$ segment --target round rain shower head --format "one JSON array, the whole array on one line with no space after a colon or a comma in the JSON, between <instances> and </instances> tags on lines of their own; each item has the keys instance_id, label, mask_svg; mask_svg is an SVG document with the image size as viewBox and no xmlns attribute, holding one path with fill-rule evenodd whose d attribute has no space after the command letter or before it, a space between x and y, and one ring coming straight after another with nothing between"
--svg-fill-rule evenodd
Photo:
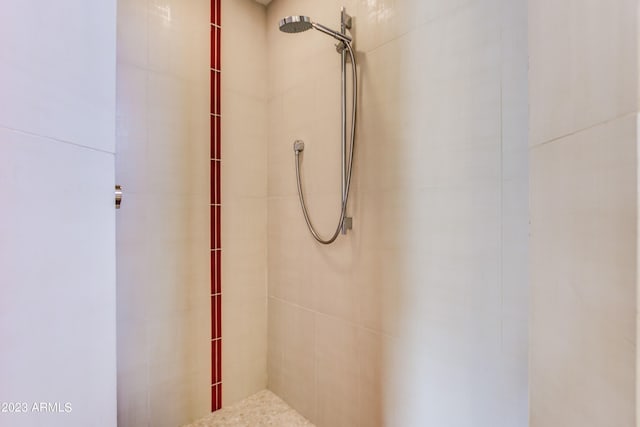
<instances>
[{"instance_id":1,"label":"round rain shower head","mask_svg":"<svg viewBox=\"0 0 640 427\"><path fill-rule=\"evenodd\" d=\"M279 26L280 30L287 33L298 33L306 31L312 28L331 36L339 41L347 44L352 42L350 35L340 33L329 28L321 24L310 21L312 20L307 16L298 15L300 16L289 16L279 21Z\"/></svg>"},{"instance_id":2,"label":"round rain shower head","mask_svg":"<svg viewBox=\"0 0 640 427\"><path fill-rule=\"evenodd\" d=\"M307 16L289 16L279 21L279 26L280 30L287 33L297 33L305 31L311 29L313 26L311 19Z\"/></svg>"}]
</instances>

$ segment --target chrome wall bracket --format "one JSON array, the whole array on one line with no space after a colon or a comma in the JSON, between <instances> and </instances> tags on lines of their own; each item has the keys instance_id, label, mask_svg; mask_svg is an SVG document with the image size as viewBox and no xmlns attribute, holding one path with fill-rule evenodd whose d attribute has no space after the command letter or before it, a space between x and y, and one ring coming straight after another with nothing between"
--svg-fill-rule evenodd
<instances>
[{"instance_id":1,"label":"chrome wall bracket","mask_svg":"<svg viewBox=\"0 0 640 427\"><path fill-rule=\"evenodd\" d=\"M342 6L341 13L341 22L345 29L352 29L353 17L347 13L346 12L346 8Z\"/></svg>"},{"instance_id":2,"label":"chrome wall bracket","mask_svg":"<svg viewBox=\"0 0 640 427\"><path fill-rule=\"evenodd\" d=\"M347 234L347 231L352 229L353 227L353 218L351 217L345 217L342 226L342 234L345 235Z\"/></svg>"},{"instance_id":3,"label":"chrome wall bracket","mask_svg":"<svg viewBox=\"0 0 640 427\"><path fill-rule=\"evenodd\" d=\"M353 20L352 16L347 13L345 7L342 7L341 12L341 33L345 35L347 29L351 30L352 28ZM342 54L346 49L346 45L344 41L341 41L335 45L337 53Z\"/></svg>"}]
</instances>

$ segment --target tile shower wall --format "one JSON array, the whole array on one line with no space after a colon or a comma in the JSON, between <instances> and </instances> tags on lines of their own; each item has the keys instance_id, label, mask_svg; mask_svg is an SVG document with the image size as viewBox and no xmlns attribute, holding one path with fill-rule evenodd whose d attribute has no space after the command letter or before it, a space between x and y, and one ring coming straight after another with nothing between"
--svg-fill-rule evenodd
<instances>
[{"instance_id":1,"label":"tile shower wall","mask_svg":"<svg viewBox=\"0 0 640 427\"><path fill-rule=\"evenodd\" d=\"M209 178L210 157L209 72L210 0L119 0L118 5L117 123L116 177L125 190L122 207L117 216L118 425L136 427L148 425L156 427L181 425L209 413L211 382L210 231L209 214L210 195Z\"/></svg>"},{"instance_id":2,"label":"tile shower wall","mask_svg":"<svg viewBox=\"0 0 640 427\"><path fill-rule=\"evenodd\" d=\"M528 417L527 370L528 273L527 268L528 223L527 218L527 8L524 0L340 1L314 1L274 0L268 8L267 33L269 48L268 243L268 383L270 388L318 426L526 426ZM354 15L354 29L361 84L358 136L350 212L354 218L354 230L329 247L316 244L305 227L296 192L292 145L295 138L306 141L303 165L307 198L313 220L326 235L334 227L339 211L339 60L331 39L315 31L290 36L277 31L278 19L291 14L304 14L323 24L338 28L340 5Z\"/></svg>"},{"instance_id":3,"label":"tile shower wall","mask_svg":"<svg viewBox=\"0 0 640 427\"><path fill-rule=\"evenodd\" d=\"M224 341L222 355L223 405L229 405L266 387L267 319L266 289L267 271L267 68L266 9L252 0L222 0L223 35L222 40L222 151L223 155L222 170L222 246L224 250L222 261L222 280L224 291L222 302L222 334Z\"/></svg>"},{"instance_id":4,"label":"tile shower wall","mask_svg":"<svg viewBox=\"0 0 640 427\"><path fill-rule=\"evenodd\" d=\"M530 95L531 241L532 294L531 303L531 426L636 426L636 421L637 211L637 141L638 83L637 46L638 40L637 1L624 1L611 3L532 0L529 4Z\"/></svg>"}]
</instances>

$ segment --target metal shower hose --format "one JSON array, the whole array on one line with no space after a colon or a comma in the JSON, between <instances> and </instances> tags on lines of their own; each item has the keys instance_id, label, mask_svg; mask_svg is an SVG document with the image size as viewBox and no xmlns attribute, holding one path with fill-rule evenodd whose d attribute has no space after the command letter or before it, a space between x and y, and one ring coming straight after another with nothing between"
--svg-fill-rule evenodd
<instances>
[{"instance_id":1,"label":"metal shower hose","mask_svg":"<svg viewBox=\"0 0 640 427\"><path fill-rule=\"evenodd\" d=\"M309 229L315 240L322 244L330 244L334 242L340 233L344 223L349 194L353 164L353 158L355 142L356 119L357 101L357 77L355 57L350 43L344 43L349 53L351 59L352 67L353 94L352 99L352 116L351 135L348 165L346 176L346 191L341 195L342 199L340 216L338 224L335 231L331 237L327 239L322 238L313 225L308 213L302 188L300 169L300 154L303 148L299 148L298 142L294 145L295 159L295 166L299 199L303 212L305 221Z\"/></svg>"}]
</instances>

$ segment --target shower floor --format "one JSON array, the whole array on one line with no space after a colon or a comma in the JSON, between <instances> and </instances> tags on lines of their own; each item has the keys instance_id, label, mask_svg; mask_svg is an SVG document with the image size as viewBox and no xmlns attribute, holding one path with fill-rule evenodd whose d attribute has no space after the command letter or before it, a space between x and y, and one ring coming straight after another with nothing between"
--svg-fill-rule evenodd
<instances>
[{"instance_id":1,"label":"shower floor","mask_svg":"<svg viewBox=\"0 0 640 427\"><path fill-rule=\"evenodd\" d=\"M226 407L211 414L210 415L184 427L260 427L264 426L285 427L315 427L313 425L273 393L267 390L263 390L233 405Z\"/></svg>"}]
</instances>

